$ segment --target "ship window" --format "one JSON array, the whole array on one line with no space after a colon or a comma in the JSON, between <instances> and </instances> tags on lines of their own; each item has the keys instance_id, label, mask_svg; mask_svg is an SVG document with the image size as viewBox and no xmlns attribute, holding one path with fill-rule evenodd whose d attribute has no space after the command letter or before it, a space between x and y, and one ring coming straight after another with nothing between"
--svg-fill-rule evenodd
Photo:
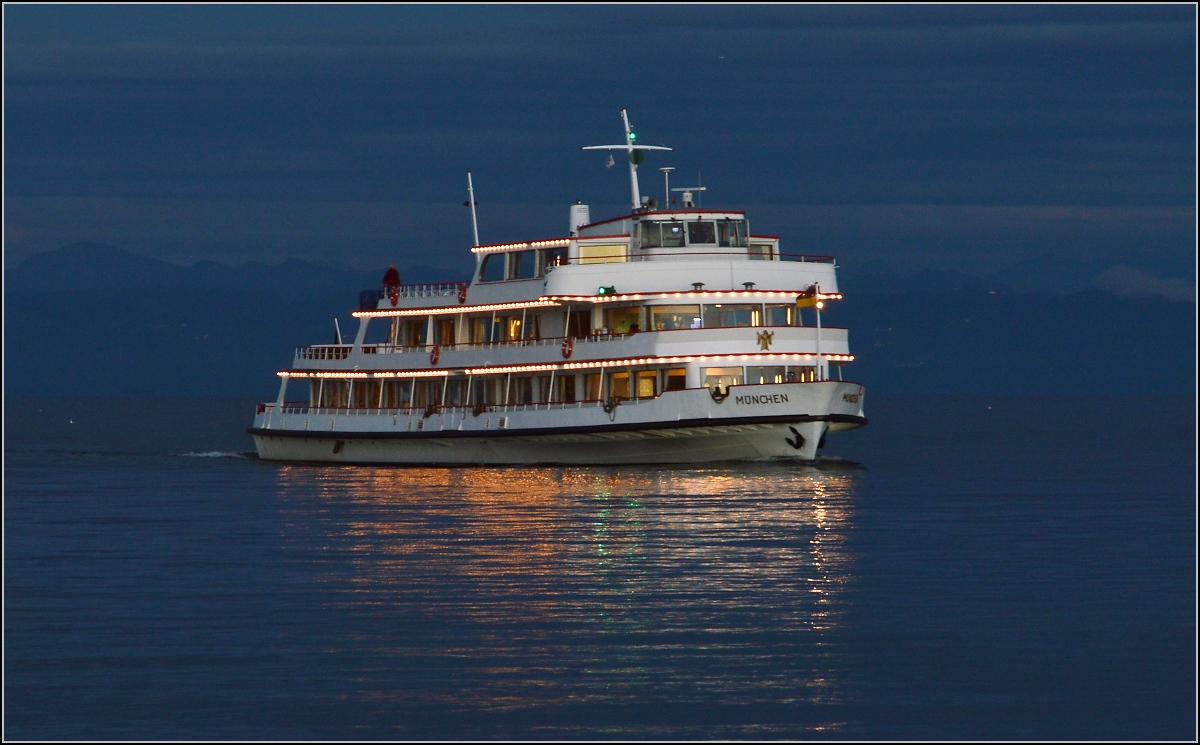
<instances>
[{"instance_id":1,"label":"ship window","mask_svg":"<svg viewBox=\"0 0 1200 745\"><path fill-rule=\"evenodd\" d=\"M773 257L773 248L772 244L760 243L751 243L748 250L749 260L771 260Z\"/></svg>"},{"instance_id":2,"label":"ship window","mask_svg":"<svg viewBox=\"0 0 1200 745\"><path fill-rule=\"evenodd\" d=\"M499 340L499 322L494 321L491 317L472 318L471 325L471 342L476 344L490 342Z\"/></svg>"},{"instance_id":3,"label":"ship window","mask_svg":"<svg viewBox=\"0 0 1200 745\"><path fill-rule=\"evenodd\" d=\"M704 383L704 387L718 387L724 389L732 385L741 385L743 381L743 368L739 367L712 367L702 369Z\"/></svg>"},{"instance_id":4,"label":"ship window","mask_svg":"<svg viewBox=\"0 0 1200 745\"><path fill-rule=\"evenodd\" d=\"M638 307L628 307L624 308L606 309L604 313L605 326L612 334L626 334L640 332L640 312Z\"/></svg>"},{"instance_id":5,"label":"ship window","mask_svg":"<svg viewBox=\"0 0 1200 745\"><path fill-rule=\"evenodd\" d=\"M785 368L782 366L747 366L746 371L746 382L749 384L758 384L781 383L785 381Z\"/></svg>"},{"instance_id":6,"label":"ship window","mask_svg":"<svg viewBox=\"0 0 1200 745\"><path fill-rule=\"evenodd\" d=\"M515 341L521 339L522 324L522 320L520 316L512 316L498 319L501 325L502 335L502 341Z\"/></svg>"},{"instance_id":7,"label":"ship window","mask_svg":"<svg viewBox=\"0 0 1200 745\"><path fill-rule=\"evenodd\" d=\"M580 264L608 263L619 263L627 261L628 244L613 244L609 245L580 245Z\"/></svg>"},{"instance_id":8,"label":"ship window","mask_svg":"<svg viewBox=\"0 0 1200 745\"><path fill-rule=\"evenodd\" d=\"M788 382L814 382L816 378L815 371L815 367L811 366L789 366L787 372L786 377Z\"/></svg>"},{"instance_id":9,"label":"ship window","mask_svg":"<svg viewBox=\"0 0 1200 745\"><path fill-rule=\"evenodd\" d=\"M528 404L533 402L533 379L529 377L514 377L511 382L510 403L519 404Z\"/></svg>"},{"instance_id":10,"label":"ship window","mask_svg":"<svg viewBox=\"0 0 1200 745\"><path fill-rule=\"evenodd\" d=\"M467 380L460 380L447 381L445 392L445 397L444 404L448 406L458 406L466 404L466 398Z\"/></svg>"},{"instance_id":11,"label":"ship window","mask_svg":"<svg viewBox=\"0 0 1200 745\"><path fill-rule=\"evenodd\" d=\"M567 336L574 338L582 338L591 334L591 310L585 311L570 311L567 323Z\"/></svg>"},{"instance_id":12,"label":"ship window","mask_svg":"<svg viewBox=\"0 0 1200 745\"><path fill-rule=\"evenodd\" d=\"M509 253L508 279L529 279L535 277L537 268L536 264L537 252L533 250L515 252Z\"/></svg>"},{"instance_id":13,"label":"ship window","mask_svg":"<svg viewBox=\"0 0 1200 745\"><path fill-rule=\"evenodd\" d=\"M703 244L716 244L715 229L715 223L707 221L688 222L688 241L689 245Z\"/></svg>"},{"instance_id":14,"label":"ship window","mask_svg":"<svg viewBox=\"0 0 1200 745\"><path fill-rule=\"evenodd\" d=\"M761 324L761 307L756 305L739 305L724 304L720 305L708 305L704 306L703 323L704 328L729 327L739 327L756 326Z\"/></svg>"},{"instance_id":15,"label":"ship window","mask_svg":"<svg viewBox=\"0 0 1200 745\"><path fill-rule=\"evenodd\" d=\"M665 305L665 306L651 306L651 330L687 329L698 327L700 323L700 309L698 305Z\"/></svg>"},{"instance_id":16,"label":"ship window","mask_svg":"<svg viewBox=\"0 0 1200 745\"><path fill-rule=\"evenodd\" d=\"M601 397L601 374L586 374L584 377L584 384L586 392L586 400L599 400Z\"/></svg>"},{"instance_id":17,"label":"ship window","mask_svg":"<svg viewBox=\"0 0 1200 745\"><path fill-rule=\"evenodd\" d=\"M789 326L793 325L794 311L795 309L793 305L767 305L766 310L765 326Z\"/></svg>"},{"instance_id":18,"label":"ship window","mask_svg":"<svg viewBox=\"0 0 1200 745\"><path fill-rule=\"evenodd\" d=\"M641 243L642 248L650 248L662 246L660 225L656 222L643 222L641 225L642 236Z\"/></svg>"},{"instance_id":19,"label":"ship window","mask_svg":"<svg viewBox=\"0 0 1200 745\"><path fill-rule=\"evenodd\" d=\"M665 371L665 380L664 391L684 390L686 387L686 368L673 368Z\"/></svg>"},{"instance_id":20,"label":"ship window","mask_svg":"<svg viewBox=\"0 0 1200 745\"><path fill-rule=\"evenodd\" d=\"M718 242L720 246L729 247L746 247L746 224L744 220L723 220L717 224L718 232Z\"/></svg>"},{"instance_id":21,"label":"ship window","mask_svg":"<svg viewBox=\"0 0 1200 745\"><path fill-rule=\"evenodd\" d=\"M667 247L681 247L685 245L683 224L675 222L662 223L662 246Z\"/></svg>"},{"instance_id":22,"label":"ship window","mask_svg":"<svg viewBox=\"0 0 1200 745\"><path fill-rule=\"evenodd\" d=\"M436 323L436 332L437 344L445 346L455 344L455 321L451 319L449 320L438 320Z\"/></svg>"},{"instance_id":23,"label":"ship window","mask_svg":"<svg viewBox=\"0 0 1200 745\"><path fill-rule=\"evenodd\" d=\"M549 267L554 267L568 263L568 251L566 246L561 246L541 250L541 264L539 273L539 277L545 274L545 269Z\"/></svg>"},{"instance_id":24,"label":"ship window","mask_svg":"<svg viewBox=\"0 0 1200 745\"><path fill-rule=\"evenodd\" d=\"M505 255L500 253L485 255L480 272L479 279L480 282L491 282L503 280L505 275Z\"/></svg>"},{"instance_id":25,"label":"ship window","mask_svg":"<svg viewBox=\"0 0 1200 745\"><path fill-rule=\"evenodd\" d=\"M559 388L559 396L558 400L564 403L573 403L576 401L575 384L576 380L574 375L566 375L558 378Z\"/></svg>"},{"instance_id":26,"label":"ship window","mask_svg":"<svg viewBox=\"0 0 1200 745\"><path fill-rule=\"evenodd\" d=\"M425 319L404 320L402 345L407 346L422 346L426 343L427 323Z\"/></svg>"},{"instance_id":27,"label":"ship window","mask_svg":"<svg viewBox=\"0 0 1200 745\"><path fill-rule=\"evenodd\" d=\"M621 372L615 372L610 375L609 396L611 397L630 398L630 374L626 371Z\"/></svg>"},{"instance_id":28,"label":"ship window","mask_svg":"<svg viewBox=\"0 0 1200 745\"><path fill-rule=\"evenodd\" d=\"M656 386L658 374L656 370L642 370L637 373L637 394L638 398L653 397L657 395Z\"/></svg>"}]
</instances>

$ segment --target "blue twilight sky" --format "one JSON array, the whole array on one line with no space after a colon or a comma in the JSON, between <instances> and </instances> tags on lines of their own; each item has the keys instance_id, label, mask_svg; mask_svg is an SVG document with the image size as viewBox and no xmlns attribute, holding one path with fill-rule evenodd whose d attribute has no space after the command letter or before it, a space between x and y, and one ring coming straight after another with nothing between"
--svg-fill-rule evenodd
<instances>
[{"instance_id":1,"label":"blue twilight sky","mask_svg":"<svg viewBox=\"0 0 1200 745\"><path fill-rule=\"evenodd\" d=\"M643 192L662 198L661 166L674 166L673 187L703 179L705 206L747 209L754 232L782 235L786 251L833 254L848 268L882 260L901 270L937 267L982 274L1040 255L1138 268L1149 277L1194 277L1196 257L1196 9L1186 6L739 6L187 5L183 6L9 5L4 6L5 266L74 241L98 241L177 263L326 259L364 268L421 263L445 267L451 280L470 260L464 172L474 170L484 243L563 235L570 203L583 198L596 219L616 214L628 200L627 172L579 146L620 142L619 109L627 107L643 143L673 146L676 152L650 155L642 169Z\"/></svg>"}]
</instances>

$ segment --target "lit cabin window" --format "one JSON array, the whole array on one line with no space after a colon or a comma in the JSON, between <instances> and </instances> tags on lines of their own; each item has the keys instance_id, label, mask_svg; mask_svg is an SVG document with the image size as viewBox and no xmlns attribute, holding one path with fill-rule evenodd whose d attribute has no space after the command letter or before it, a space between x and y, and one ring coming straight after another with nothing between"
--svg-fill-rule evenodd
<instances>
[{"instance_id":1,"label":"lit cabin window","mask_svg":"<svg viewBox=\"0 0 1200 745\"><path fill-rule=\"evenodd\" d=\"M744 220L724 220L717 223L718 233L718 242L720 246L727 247L746 247L747 243L746 240L747 236L746 223Z\"/></svg>"},{"instance_id":2,"label":"lit cabin window","mask_svg":"<svg viewBox=\"0 0 1200 745\"><path fill-rule=\"evenodd\" d=\"M705 244L716 244L716 236L715 223L708 221L697 221L688 223L688 241L689 245Z\"/></svg>"},{"instance_id":3,"label":"lit cabin window","mask_svg":"<svg viewBox=\"0 0 1200 745\"><path fill-rule=\"evenodd\" d=\"M656 330L666 330L699 328L701 324L700 305L667 305L665 306L651 306L651 329Z\"/></svg>"},{"instance_id":4,"label":"lit cabin window","mask_svg":"<svg viewBox=\"0 0 1200 745\"><path fill-rule=\"evenodd\" d=\"M546 249L541 249L539 259L540 266L538 276L544 275L547 268L559 266L568 263L568 250L566 246L559 246Z\"/></svg>"}]
</instances>

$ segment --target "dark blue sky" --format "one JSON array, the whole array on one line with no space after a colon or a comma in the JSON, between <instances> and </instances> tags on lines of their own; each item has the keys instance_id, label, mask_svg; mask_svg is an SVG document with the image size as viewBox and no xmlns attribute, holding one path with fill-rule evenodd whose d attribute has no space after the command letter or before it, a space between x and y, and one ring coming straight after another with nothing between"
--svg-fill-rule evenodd
<instances>
[{"instance_id":1,"label":"dark blue sky","mask_svg":"<svg viewBox=\"0 0 1200 745\"><path fill-rule=\"evenodd\" d=\"M627 174L579 146L620 141L619 108L627 107L643 142L676 147L675 153L651 155L643 169L643 193L662 194L659 166L675 166L674 186L703 177L706 205L747 209L755 232L781 235L788 251L835 254L847 269L882 260L903 270L933 266L984 274L1039 255L1141 268L1150 277L1194 277L1196 254L1196 13L1193 6L514 6L5 6L5 266L73 241L99 241L174 262L327 259L365 268L420 263L445 266L451 279L469 260L470 222L464 207L466 169L474 170L484 242L561 235L570 203L581 197L599 218L617 213L627 198Z\"/></svg>"}]
</instances>

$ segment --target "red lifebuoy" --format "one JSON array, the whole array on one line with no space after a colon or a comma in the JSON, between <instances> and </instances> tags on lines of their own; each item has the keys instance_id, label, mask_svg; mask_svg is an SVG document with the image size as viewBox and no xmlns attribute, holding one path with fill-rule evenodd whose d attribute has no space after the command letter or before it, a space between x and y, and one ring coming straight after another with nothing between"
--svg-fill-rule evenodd
<instances>
[{"instance_id":1,"label":"red lifebuoy","mask_svg":"<svg viewBox=\"0 0 1200 745\"><path fill-rule=\"evenodd\" d=\"M396 306L398 304L399 292L398 287L395 286L391 287L389 292L390 300L392 306Z\"/></svg>"},{"instance_id":2,"label":"red lifebuoy","mask_svg":"<svg viewBox=\"0 0 1200 745\"><path fill-rule=\"evenodd\" d=\"M573 352L573 338L567 336L562 343L561 348L561 353L564 358L569 358Z\"/></svg>"},{"instance_id":3,"label":"red lifebuoy","mask_svg":"<svg viewBox=\"0 0 1200 745\"><path fill-rule=\"evenodd\" d=\"M463 304L466 302L467 292L467 284L460 284L458 288L457 299L459 304Z\"/></svg>"},{"instance_id":4,"label":"red lifebuoy","mask_svg":"<svg viewBox=\"0 0 1200 745\"><path fill-rule=\"evenodd\" d=\"M439 346L435 345L431 349L429 358L431 365L437 365L440 354Z\"/></svg>"}]
</instances>

